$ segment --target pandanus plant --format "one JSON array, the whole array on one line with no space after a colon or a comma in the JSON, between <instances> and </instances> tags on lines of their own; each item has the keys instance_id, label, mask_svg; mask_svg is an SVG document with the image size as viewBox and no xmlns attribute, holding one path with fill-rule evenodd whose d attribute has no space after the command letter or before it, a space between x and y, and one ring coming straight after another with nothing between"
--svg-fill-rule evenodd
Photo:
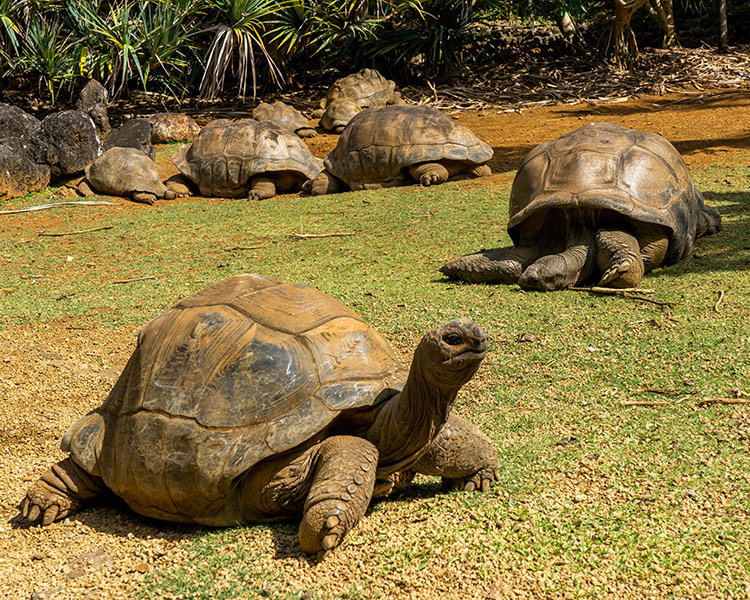
<instances>
[{"instance_id":1,"label":"pandanus plant","mask_svg":"<svg viewBox=\"0 0 750 600\"><path fill-rule=\"evenodd\" d=\"M283 8L283 3L271 0L208 0L208 9L222 21L205 31L214 31L213 40L207 52L205 61L206 65L200 88L200 96L207 99L215 99L224 88L227 71L231 71L235 76L239 85L239 95L244 98L246 94L248 81L251 80L254 98L257 91L257 61L261 56L267 68L270 79L280 85L284 80L283 74L274 61L266 46L264 36L274 14Z\"/></svg>"}]
</instances>

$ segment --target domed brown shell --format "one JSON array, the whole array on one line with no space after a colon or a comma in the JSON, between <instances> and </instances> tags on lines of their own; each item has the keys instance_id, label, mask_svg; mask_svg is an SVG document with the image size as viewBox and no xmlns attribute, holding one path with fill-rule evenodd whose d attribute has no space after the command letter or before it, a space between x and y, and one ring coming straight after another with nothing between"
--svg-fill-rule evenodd
<instances>
[{"instance_id":1,"label":"domed brown shell","mask_svg":"<svg viewBox=\"0 0 750 600\"><path fill-rule=\"evenodd\" d=\"M282 126L296 132L301 129L313 129L312 124L295 108L280 101L272 103L262 103L253 109L252 113L252 117L256 120L262 123L270 123Z\"/></svg>"},{"instance_id":2,"label":"domed brown shell","mask_svg":"<svg viewBox=\"0 0 750 600\"><path fill-rule=\"evenodd\" d=\"M234 198L246 196L250 187L250 178L255 174L286 171L299 174L302 179L314 178L322 169L322 161L312 155L307 145L289 130L251 119L233 121L226 119L217 119L203 127L191 146L187 146L172 158L177 168L198 186L202 195Z\"/></svg>"},{"instance_id":3,"label":"domed brown shell","mask_svg":"<svg viewBox=\"0 0 750 600\"><path fill-rule=\"evenodd\" d=\"M93 188L103 193L117 195L129 195L135 192L145 192L153 194L159 198L163 196L167 189L159 177L155 162L138 149L130 147L112 147L104 152L85 169L86 177Z\"/></svg>"},{"instance_id":4,"label":"domed brown shell","mask_svg":"<svg viewBox=\"0 0 750 600\"><path fill-rule=\"evenodd\" d=\"M387 79L375 69L366 68L335 81L327 91L325 98L320 103L322 108L326 108L332 101L342 98L346 98L357 101L362 108L385 106L393 95L395 88L395 82Z\"/></svg>"},{"instance_id":5,"label":"domed brown shell","mask_svg":"<svg viewBox=\"0 0 750 600\"><path fill-rule=\"evenodd\" d=\"M516 175L511 192L508 231L515 244L519 242L523 228L530 216L553 208L603 211L620 216L624 219L664 226L668 232L669 246L663 263L672 264L691 252L695 237L698 214L704 207L702 194L694 187L687 168L678 151L662 136L606 123L591 123L583 126L554 140L540 144L529 152Z\"/></svg>"},{"instance_id":6,"label":"domed brown shell","mask_svg":"<svg viewBox=\"0 0 750 600\"><path fill-rule=\"evenodd\" d=\"M74 423L63 438L62 446L86 471L102 477L106 485L141 514L162 519L216 524L238 478L261 460L287 451L320 435L342 410L373 405L402 389L406 374L386 340L346 306L313 287L281 283L260 275L235 275L187 298L145 325L139 334L137 346L121 376L102 406Z\"/></svg>"},{"instance_id":7,"label":"domed brown shell","mask_svg":"<svg viewBox=\"0 0 750 600\"><path fill-rule=\"evenodd\" d=\"M402 185L408 178L406 170L410 166L424 162L438 162L444 160L464 162L468 165L480 165L489 161L493 154L492 148L477 138L470 130L434 108L428 106L395 105L365 110L355 115L342 133L334 150L330 152L324 161L325 168L348 185L352 190L369 189Z\"/></svg>"}]
</instances>

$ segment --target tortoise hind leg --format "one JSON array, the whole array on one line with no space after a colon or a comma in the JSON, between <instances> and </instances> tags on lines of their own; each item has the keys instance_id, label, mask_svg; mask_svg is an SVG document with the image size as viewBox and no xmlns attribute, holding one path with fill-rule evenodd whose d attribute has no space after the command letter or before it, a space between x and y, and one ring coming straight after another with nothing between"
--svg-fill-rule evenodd
<instances>
[{"instance_id":1,"label":"tortoise hind leg","mask_svg":"<svg viewBox=\"0 0 750 600\"><path fill-rule=\"evenodd\" d=\"M302 550L309 553L317 553L320 559L328 551L339 545L345 535L364 515L372 497L375 482L378 459L378 450L373 444L362 438L349 436L334 436L325 440L320 444L317 464L304 508L302 521L299 530L299 539Z\"/></svg>"},{"instance_id":2,"label":"tortoise hind leg","mask_svg":"<svg viewBox=\"0 0 750 600\"><path fill-rule=\"evenodd\" d=\"M87 503L106 493L107 489L101 479L88 473L68 457L50 468L29 488L20 508L22 516L33 522L37 521L41 515L41 524L46 525L63 518L69 514L78 510Z\"/></svg>"},{"instance_id":3,"label":"tortoise hind leg","mask_svg":"<svg viewBox=\"0 0 750 600\"><path fill-rule=\"evenodd\" d=\"M701 203L697 216L696 233L696 239L707 235L711 235L722 230L722 222L720 213L713 207Z\"/></svg>"}]
</instances>

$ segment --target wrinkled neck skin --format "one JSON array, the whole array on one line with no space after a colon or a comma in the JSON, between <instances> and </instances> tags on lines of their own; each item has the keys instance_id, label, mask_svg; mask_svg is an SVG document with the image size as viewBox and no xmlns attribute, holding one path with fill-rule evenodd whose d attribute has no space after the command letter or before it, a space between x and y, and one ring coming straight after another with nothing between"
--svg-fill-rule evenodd
<instances>
[{"instance_id":1,"label":"wrinkled neck skin","mask_svg":"<svg viewBox=\"0 0 750 600\"><path fill-rule=\"evenodd\" d=\"M437 373L432 373L421 364L419 352L416 352L407 380L402 391L381 406L370 428L365 432L364 437L375 445L379 451L379 462L378 473L379 477L404 469L416 461L427 448L448 418L460 387L469 378L463 378L457 382L450 381L450 372L440 380Z\"/></svg>"}]
</instances>

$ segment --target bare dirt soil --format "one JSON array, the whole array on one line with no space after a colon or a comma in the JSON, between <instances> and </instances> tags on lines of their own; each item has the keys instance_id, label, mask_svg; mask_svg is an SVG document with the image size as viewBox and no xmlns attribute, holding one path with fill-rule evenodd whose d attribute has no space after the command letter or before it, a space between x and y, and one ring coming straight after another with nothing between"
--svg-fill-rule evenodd
<instances>
[{"instance_id":1,"label":"bare dirt soil","mask_svg":"<svg viewBox=\"0 0 750 600\"><path fill-rule=\"evenodd\" d=\"M196 535L194 528L158 523L137 517L118 502L82 512L48 527L28 527L17 515L17 507L31 482L50 464L64 457L58 447L63 432L73 421L99 404L108 392L132 350L137 329L128 327L111 330L83 318L43 324L36 323L0 329L0 596L15 599L84 600L125 598L152 570L184 565L184 547ZM464 183L470 186L491 186L510 181L523 156L537 143L554 138L588 122L605 121L661 134L674 143L691 168L750 166L750 89L698 90L686 93L523 109L486 108L478 111L445 111L470 127L494 148L493 177ZM464 591L466 598L536 597L539 591L523 572L504 580L500 592L454 571L449 560L444 569L418 575L419 586L403 587L395 580L378 582L377 588L385 598L437 598L447 589ZM314 568L298 552L270 558L269 567L300 585L305 581L335 580L343 570L367 572L368 549L353 545ZM42 211L28 215L25 222L37 232L58 225L54 216ZM336 136L323 134L308 141L315 155L323 156L335 145ZM383 510L367 516L359 527L378 528ZM76 218L85 229L85 212L70 214L70 227L75 230ZM166 159L159 165L165 178L176 171ZM619 596L642 597L642 591L620 589ZM405 514L404 528L393 535L401 535L414 526ZM149 210L147 206L132 204L123 210ZM271 541L272 531L261 533ZM198 203L203 199L178 200ZM4 235L0 228L0 247Z\"/></svg>"}]
</instances>

